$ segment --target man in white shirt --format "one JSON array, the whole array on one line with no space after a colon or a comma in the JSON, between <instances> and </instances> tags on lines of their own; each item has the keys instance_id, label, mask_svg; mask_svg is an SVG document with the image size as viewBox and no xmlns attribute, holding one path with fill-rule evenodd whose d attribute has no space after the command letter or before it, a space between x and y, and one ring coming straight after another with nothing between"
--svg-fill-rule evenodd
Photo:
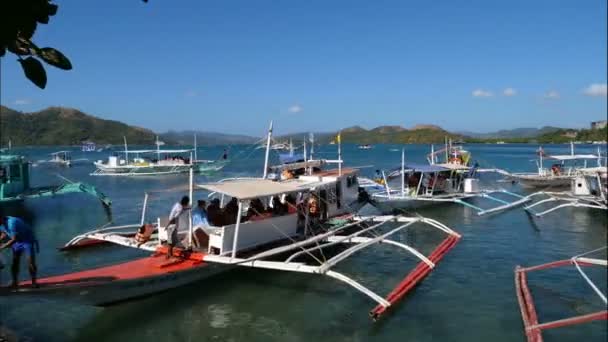
<instances>
[{"instance_id":1,"label":"man in white shirt","mask_svg":"<svg viewBox=\"0 0 608 342\"><path fill-rule=\"evenodd\" d=\"M187 220L187 211L189 207L190 200L188 196L184 196L179 202L174 204L171 211L168 224L166 228L167 234L167 241L168 247L167 260L173 256L173 248L178 242L178 231Z\"/></svg>"}]
</instances>

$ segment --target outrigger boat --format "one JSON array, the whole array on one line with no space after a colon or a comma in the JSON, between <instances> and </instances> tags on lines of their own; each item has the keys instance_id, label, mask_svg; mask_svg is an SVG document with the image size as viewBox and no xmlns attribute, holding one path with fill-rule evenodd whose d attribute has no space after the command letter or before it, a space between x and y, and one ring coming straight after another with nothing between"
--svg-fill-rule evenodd
<instances>
[{"instance_id":1,"label":"outrigger boat","mask_svg":"<svg viewBox=\"0 0 608 342\"><path fill-rule=\"evenodd\" d=\"M51 160L48 161L51 163L55 163L64 166L70 167L72 162L71 153L71 151L59 151L57 152L51 153Z\"/></svg>"},{"instance_id":2,"label":"outrigger boat","mask_svg":"<svg viewBox=\"0 0 608 342\"><path fill-rule=\"evenodd\" d=\"M588 161L593 160L597 160L597 166L601 168L601 156L599 146L597 155L589 154L575 154L574 149L574 144L571 142L571 153L564 155L547 155L541 146L537 152L538 156L537 165L537 172L533 173L529 172L519 172L513 173L503 170L496 169L495 171L504 175L510 180L515 181L528 188L553 188L568 187L577 174L577 170L590 167ZM544 162L547 159L555 161L549 169L544 166Z\"/></svg>"},{"instance_id":3,"label":"outrigger boat","mask_svg":"<svg viewBox=\"0 0 608 342\"><path fill-rule=\"evenodd\" d=\"M570 191L554 192L556 191L539 191L525 197L529 200L539 198L544 198L524 207L525 210L537 217L540 217L560 209L568 207L578 207L603 210L608 210L608 171L607 167L597 167L593 168L578 169L575 176L571 181L571 186ZM556 202L560 204L541 211L537 211L538 207L548 203L554 203Z\"/></svg>"},{"instance_id":4,"label":"outrigger boat","mask_svg":"<svg viewBox=\"0 0 608 342\"><path fill-rule=\"evenodd\" d=\"M608 310L603 310L592 313L565 318L549 322L540 323L535 305L528 284L527 276L529 272L537 271L546 269L573 265L591 288L599 297L605 309L608 302L606 297L583 270L583 267L594 266L607 267L608 263L607 259L591 258L586 255L607 249L604 247L564 260L556 261L540 265L529 267L525 267L517 266L515 270L515 287L527 339L530 342L543 342L542 331L544 330L579 324L599 320L608 320Z\"/></svg>"},{"instance_id":5,"label":"outrigger boat","mask_svg":"<svg viewBox=\"0 0 608 342\"><path fill-rule=\"evenodd\" d=\"M375 320L392 307L432 270L443 257L460 240L460 235L448 227L434 220L422 217L386 216L361 216L351 213L349 204L358 199L357 169L341 169L341 159L338 170L321 170L303 165L308 172L293 178L275 181L268 179L268 151L267 147L263 178L229 179L218 182L198 185L195 189L209 192L211 196L232 199L225 207L233 205L234 217L224 217L219 225L209 213L210 227L192 227L192 221L188 219L188 231L180 233L184 247L174 250L175 259L165 260L167 249L159 243L158 235L163 235L164 226L158 218L154 228L160 234L151 236L150 240L139 245L129 231L145 222L145 202L140 223L128 226L104 227L75 237L63 248L67 250L96 246L101 243L110 243L155 253L151 256L116 265L63 275L38 279L39 288L31 288L28 282L23 282L17 291L0 291L0 295L39 294L61 297L96 305L104 305L147 295L179 286L231 269L246 267L323 275L341 282L364 294L377 304L369 313ZM373 245L381 244L407 251L421 262L384 298L350 277L335 270L337 265L355 253ZM431 254L426 256L407 244L389 239L393 235L411 228L417 224L424 224L448 235ZM298 206L288 198L316 199L321 202L318 206ZM189 190L191 199L195 188L191 168ZM263 205L265 201L272 209L268 212ZM284 205L277 199L285 196ZM335 248L343 246L336 254Z\"/></svg>"},{"instance_id":6,"label":"outrigger boat","mask_svg":"<svg viewBox=\"0 0 608 342\"><path fill-rule=\"evenodd\" d=\"M405 151L402 150L401 167L391 171L388 175L383 171L380 179L371 180L367 179L362 181L370 196L373 204L381 211L385 213L408 209L415 209L425 206L443 203L456 203L474 209L478 215L482 215L507 209L523 203L524 196L501 189L482 189L480 185L479 174L476 166L472 167L467 166L470 154L460 148L447 148L445 151L441 150L437 152L433 151L429 155L429 164L405 163ZM474 198L482 198L501 204L492 208L482 208L467 201ZM446 153L447 161L437 163L437 156ZM502 197L515 197L512 202L495 196L500 193Z\"/></svg>"},{"instance_id":7,"label":"outrigger boat","mask_svg":"<svg viewBox=\"0 0 608 342\"><path fill-rule=\"evenodd\" d=\"M105 162L100 160L95 162L96 170L90 175L99 176L147 176L186 173L192 168L197 172L212 172L221 170L227 163L228 159L216 160L198 160L197 156L196 135L193 149L159 149L163 142L156 141L157 149L153 150L129 150L125 137L124 146L124 151L120 152L116 152ZM156 158L150 157L155 155ZM184 153L187 157L183 157Z\"/></svg>"},{"instance_id":8,"label":"outrigger boat","mask_svg":"<svg viewBox=\"0 0 608 342\"><path fill-rule=\"evenodd\" d=\"M96 197L108 208L111 204L111 200L93 186L85 183L76 182L72 182L66 179L65 183L55 186L38 187L34 188L30 187L30 164L23 156L0 154L0 203L4 203L20 201L27 199L46 197L70 193L85 193Z\"/></svg>"}]
</instances>

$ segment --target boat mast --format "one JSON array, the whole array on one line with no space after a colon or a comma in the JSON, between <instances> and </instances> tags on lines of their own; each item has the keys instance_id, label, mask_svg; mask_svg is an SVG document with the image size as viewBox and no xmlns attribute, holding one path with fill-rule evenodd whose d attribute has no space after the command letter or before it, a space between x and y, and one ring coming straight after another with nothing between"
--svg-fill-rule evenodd
<instances>
[{"instance_id":1,"label":"boat mast","mask_svg":"<svg viewBox=\"0 0 608 342\"><path fill-rule=\"evenodd\" d=\"M198 134L194 133L194 161L196 161L198 160L197 155L197 135ZM193 163L193 161L191 158L191 163Z\"/></svg>"},{"instance_id":2,"label":"boat mast","mask_svg":"<svg viewBox=\"0 0 608 342\"><path fill-rule=\"evenodd\" d=\"M267 141L266 145L265 158L263 174L263 178L265 179L267 178L268 168L269 156L271 139L272 137L273 123L271 119L267 137Z\"/></svg>"},{"instance_id":3,"label":"boat mast","mask_svg":"<svg viewBox=\"0 0 608 342\"><path fill-rule=\"evenodd\" d=\"M189 213L189 224L188 245L189 249L192 249L193 230L192 219L193 196L194 169L191 163L189 170L189 198L190 202L189 204L190 208ZM192 160L192 153L190 153L190 160Z\"/></svg>"},{"instance_id":4,"label":"boat mast","mask_svg":"<svg viewBox=\"0 0 608 342\"><path fill-rule=\"evenodd\" d=\"M305 165L305 169L306 167L307 157L307 153L306 136L303 141L303 154Z\"/></svg>"},{"instance_id":5,"label":"boat mast","mask_svg":"<svg viewBox=\"0 0 608 342\"><path fill-rule=\"evenodd\" d=\"M123 136L125 151L125 158L127 166L129 164L128 155L128 150L126 136Z\"/></svg>"},{"instance_id":6,"label":"boat mast","mask_svg":"<svg viewBox=\"0 0 608 342\"><path fill-rule=\"evenodd\" d=\"M445 148L446 164L449 160L449 156L448 143L448 139L446 135L444 139L445 141Z\"/></svg>"},{"instance_id":7,"label":"boat mast","mask_svg":"<svg viewBox=\"0 0 608 342\"><path fill-rule=\"evenodd\" d=\"M342 174L342 166L341 147L341 131L339 131L337 136L338 148L338 164L339 176L343 175Z\"/></svg>"},{"instance_id":8,"label":"boat mast","mask_svg":"<svg viewBox=\"0 0 608 342\"><path fill-rule=\"evenodd\" d=\"M542 145L539 150L539 175L542 175L543 171L543 159L544 151L542 147Z\"/></svg>"},{"instance_id":9,"label":"boat mast","mask_svg":"<svg viewBox=\"0 0 608 342\"><path fill-rule=\"evenodd\" d=\"M293 157L294 153L294 149L292 139L290 136L289 142L289 146L290 156Z\"/></svg>"},{"instance_id":10,"label":"boat mast","mask_svg":"<svg viewBox=\"0 0 608 342\"><path fill-rule=\"evenodd\" d=\"M571 152L571 156L574 156L574 145L573 141L570 142Z\"/></svg>"},{"instance_id":11,"label":"boat mast","mask_svg":"<svg viewBox=\"0 0 608 342\"><path fill-rule=\"evenodd\" d=\"M404 167L405 159L404 148L402 148L401 168L401 192L402 196L404 196L405 190L405 182Z\"/></svg>"},{"instance_id":12,"label":"boat mast","mask_svg":"<svg viewBox=\"0 0 608 342\"><path fill-rule=\"evenodd\" d=\"M431 147L431 158L430 163L431 165L435 164L435 157L434 144L432 144Z\"/></svg>"},{"instance_id":13,"label":"boat mast","mask_svg":"<svg viewBox=\"0 0 608 342\"><path fill-rule=\"evenodd\" d=\"M156 137L157 154L157 160L160 161L160 143L158 138L158 134Z\"/></svg>"}]
</instances>

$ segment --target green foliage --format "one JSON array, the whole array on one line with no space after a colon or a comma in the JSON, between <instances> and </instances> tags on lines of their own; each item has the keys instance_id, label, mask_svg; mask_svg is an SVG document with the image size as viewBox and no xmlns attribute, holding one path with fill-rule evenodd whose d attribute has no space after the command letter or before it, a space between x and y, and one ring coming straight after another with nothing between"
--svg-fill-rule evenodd
<instances>
[{"instance_id":1,"label":"green foliage","mask_svg":"<svg viewBox=\"0 0 608 342\"><path fill-rule=\"evenodd\" d=\"M389 143L403 144L408 143L440 143L444 142L446 137L450 138L454 140L459 140L463 138L461 135L454 134L437 127L421 128L409 130L401 127L395 127L385 126L368 130L358 127L351 128L343 131L341 137L342 141L348 143L366 144Z\"/></svg>"},{"instance_id":2,"label":"green foliage","mask_svg":"<svg viewBox=\"0 0 608 342\"><path fill-rule=\"evenodd\" d=\"M115 121L100 119L86 114L74 109L58 107L51 107L38 112L30 113L23 113L12 110L6 107L0 107L0 139L0 146L6 146L10 137L14 146L33 145L79 145L82 139L88 139L100 144L122 144L124 135L130 144L141 144L152 145L155 140L155 133L146 129L131 126Z\"/></svg>"},{"instance_id":3,"label":"green foliage","mask_svg":"<svg viewBox=\"0 0 608 342\"><path fill-rule=\"evenodd\" d=\"M39 24L48 24L49 18L57 13L58 6L54 4L49 0L3 0L0 5L0 57L4 56L7 50L17 56L26 77L38 87L44 89L47 82L46 72L42 64L37 58L52 66L65 70L73 69L71 63L67 57L59 51L49 47L40 48L31 40Z\"/></svg>"}]
</instances>

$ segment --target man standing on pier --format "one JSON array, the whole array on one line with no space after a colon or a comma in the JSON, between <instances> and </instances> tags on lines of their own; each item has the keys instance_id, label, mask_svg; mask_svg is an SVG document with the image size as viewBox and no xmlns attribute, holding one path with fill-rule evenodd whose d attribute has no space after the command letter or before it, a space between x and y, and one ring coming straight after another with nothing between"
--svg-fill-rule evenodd
<instances>
[{"instance_id":1,"label":"man standing on pier","mask_svg":"<svg viewBox=\"0 0 608 342\"><path fill-rule=\"evenodd\" d=\"M9 240L5 243L0 245L0 250L11 247L13 254L13 258L11 268L12 280L11 287L16 289L18 285L18 278L21 256L25 253L28 259L28 267L32 282L32 287L38 287L36 280L36 273L37 269L36 265L35 252L34 248L38 248L32 227L18 217L6 216L0 214L0 242L7 238Z\"/></svg>"}]
</instances>

